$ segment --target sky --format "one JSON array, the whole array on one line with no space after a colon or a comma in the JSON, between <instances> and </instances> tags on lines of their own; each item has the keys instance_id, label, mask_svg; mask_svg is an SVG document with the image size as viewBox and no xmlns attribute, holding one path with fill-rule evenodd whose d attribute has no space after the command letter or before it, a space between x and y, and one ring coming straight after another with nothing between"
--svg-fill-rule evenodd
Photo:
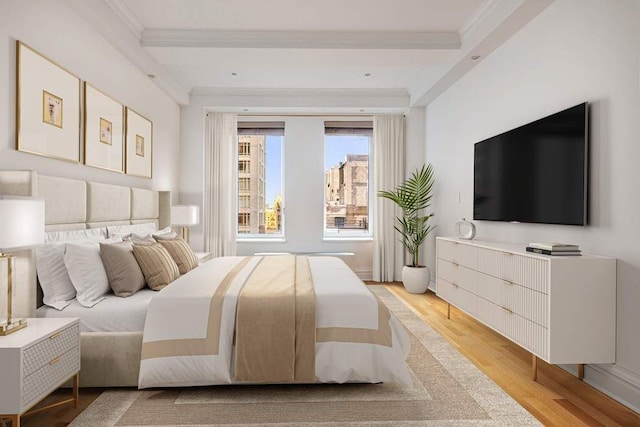
<instances>
[{"instance_id":1,"label":"sky","mask_svg":"<svg viewBox=\"0 0 640 427\"><path fill-rule=\"evenodd\" d=\"M279 136L266 136L266 156L265 160L266 188L266 203L272 207L277 194L282 193L282 176L281 172L282 160L282 145L283 137ZM368 154L369 150L369 137L356 135L350 136L335 135L335 136L325 136L325 171L345 160L346 154ZM324 176L320 176L319 179L324 179Z\"/></svg>"}]
</instances>

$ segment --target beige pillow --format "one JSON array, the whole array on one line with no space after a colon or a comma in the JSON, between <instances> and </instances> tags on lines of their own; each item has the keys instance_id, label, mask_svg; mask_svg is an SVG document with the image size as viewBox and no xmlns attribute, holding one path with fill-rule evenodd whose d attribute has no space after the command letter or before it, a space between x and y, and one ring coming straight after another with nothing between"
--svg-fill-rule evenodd
<instances>
[{"instance_id":1,"label":"beige pillow","mask_svg":"<svg viewBox=\"0 0 640 427\"><path fill-rule=\"evenodd\" d=\"M107 276L110 287L117 296L122 297L128 297L134 294L145 286L145 278L133 253L133 244L128 241L109 244L100 243L100 253Z\"/></svg>"},{"instance_id":2,"label":"beige pillow","mask_svg":"<svg viewBox=\"0 0 640 427\"><path fill-rule=\"evenodd\" d=\"M179 277L180 273L178 267L172 257L162 245L157 244L151 245L133 245L133 253L144 275L147 285L153 290L160 290Z\"/></svg>"},{"instance_id":3,"label":"beige pillow","mask_svg":"<svg viewBox=\"0 0 640 427\"><path fill-rule=\"evenodd\" d=\"M178 266L180 274L184 274L195 268L200 264L197 256L186 241L180 238L176 238L172 240L158 240L158 243L162 245L169 253Z\"/></svg>"}]
</instances>

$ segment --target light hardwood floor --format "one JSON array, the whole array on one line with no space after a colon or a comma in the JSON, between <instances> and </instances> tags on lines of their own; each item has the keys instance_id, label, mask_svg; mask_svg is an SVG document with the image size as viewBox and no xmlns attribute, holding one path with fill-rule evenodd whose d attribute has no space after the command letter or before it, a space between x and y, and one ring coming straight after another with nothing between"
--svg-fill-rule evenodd
<instances>
[{"instance_id":1,"label":"light hardwood floor","mask_svg":"<svg viewBox=\"0 0 640 427\"><path fill-rule=\"evenodd\" d=\"M447 320L447 304L431 292L419 295L407 293L401 283L390 283L385 286L435 330L443 336L460 352L545 425L552 426L640 426L640 415L630 410L559 368L540 361L538 365L538 382L531 381L531 354L455 308L451 307L451 320ZM68 425L72 420L99 396L103 389L81 389L79 409L68 406L53 411L23 418L22 427L59 427ZM70 392L63 390L56 392L58 398ZM55 399L55 395L44 402Z\"/></svg>"},{"instance_id":2,"label":"light hardwood floor","mask_svg":"<svg viewBox=\"0 0 640 427\"><path fill-rule=\"evenodd\" d=\"M385 287L395 295L490 378L546 426L640 426L640 415L620 404L556 366L550 365L538 360L538 378L536 382L531 380L531 354L469 316L452 306L451 311L451 320L447 320L447 303L430 292L418 295L407 293L401 283L388 283Z\"/></svg>"}]
</instances>

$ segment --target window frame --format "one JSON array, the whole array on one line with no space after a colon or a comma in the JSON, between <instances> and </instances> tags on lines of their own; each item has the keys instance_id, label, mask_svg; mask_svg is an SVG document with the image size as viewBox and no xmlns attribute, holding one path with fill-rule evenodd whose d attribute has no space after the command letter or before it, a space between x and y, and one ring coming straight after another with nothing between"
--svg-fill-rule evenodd
<instances>
[{"instance_id":1,"label":"window frame","mask_svg":"<svg viewBox=\"0 0 640 427\"><path fill-rule=\"evenodd\" d=\"M284 122L264 121L247 117L238 117L238 129L242 128L240 122L250 127L242 127L243 133L238 132L237 149L237 159L238 166L236 170L236 176L238 180L238 190L236 196L236 205L238 213L240 213L240 185L239 187L240 169L239 165L240 159L240 155L251 155L251 149L249 148L246 153L240 153L239 138L242 135L255 135L274 136L280 138L280 181L281 185L279 194L281 202L280 223L280 233L239 233L239 222L236 223L236 242L245 242L258 241L262 242L273 241L284 241L285 237L285 226L286 222L285 217L286 206L285 199L285 147ZM266 198L266 175L265 175L263 188L263 192L259 192L258 197ZM264 157L260 159L263 163L264 169L266 172L266 137ZM267 227L266 218L266 209L258 213L259 218L261 214L265 219L265 232ZM259 130L254 134L250 133L250 128L255 128ZM274 129L274 133L269 132L270 128ZM274 202L270 201L265 200L265 202Z\"/></svg>"},{"instance_id":2,"label":"window frame","mask_svg":"<svg viewBox=\"0 0 640 427\"><path fill-rule=\"evenodd\" d=\"M373 135L359 135L356 133L345 133L345 136L363 136L368 138L368 217L368 228L366 232L354 231L341 231L332 232L327 227L327 213L326 209L327 205L326 182L323 182L323 228L322 232L324 241L346 240L373 240L373 227L375 219L373 210L374 198L373 183L374 175L373 148L374 150ZM327 148L328 137L333 134L327 134L325 129L323 152L323 169L326 168ZM327 170L324 170L323 176L323 180L325 179ZM354 122L351 120L345 120L345 122Z\"/></svg>"}]
</instances>

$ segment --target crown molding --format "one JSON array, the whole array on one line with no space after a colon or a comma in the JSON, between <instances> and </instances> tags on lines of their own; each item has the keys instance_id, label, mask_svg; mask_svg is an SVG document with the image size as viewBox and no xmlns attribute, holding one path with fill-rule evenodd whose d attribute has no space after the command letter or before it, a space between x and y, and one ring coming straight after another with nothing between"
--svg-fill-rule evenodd
<instances>
[{"instance_id":1,"label":"crown molding","mask_svg":"<svg viewBox=\"0 0 640 427\"><path fill-rule=\"evenodd\" d=\"M141 45L145 47L200 47L223 48L280 48L321 49L458 49L462 46L459 32L382 32L360 31L241 31L195 30L146 29L142 33Z\"/></svg>"},{"instance_id":2,"label":"crown molding","mask_svg":"<svg viewBox=\"0 0 640 427\"><path fill-rule=\"evenodd\" d=\"M139 41L142 36L144 30L144 26L125 4L122 0L103 0L113 11L118 17L128 28L134 35Z\"/></svg>"}]
</instances>

